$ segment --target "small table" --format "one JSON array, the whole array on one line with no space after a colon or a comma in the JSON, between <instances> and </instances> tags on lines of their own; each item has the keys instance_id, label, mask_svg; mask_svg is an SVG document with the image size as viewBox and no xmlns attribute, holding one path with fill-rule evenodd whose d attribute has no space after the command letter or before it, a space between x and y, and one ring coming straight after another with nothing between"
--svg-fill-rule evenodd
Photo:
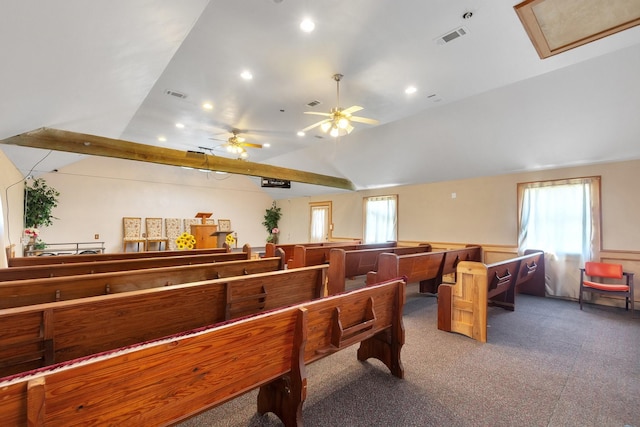
<instances>
[{"instance_id":1,"label":"small table","mask_svg":"<svg viewBox=\"0 0 640 427\"><path fill-rule=\"evenodd\" d=\"M215 236L217 240L217 247L220 248L224 247L224 242L225 244L227 235L234 233L232 232L234 231L217 231L213 233L212 232L211 237Z\"/></svg>"}]
</instances>

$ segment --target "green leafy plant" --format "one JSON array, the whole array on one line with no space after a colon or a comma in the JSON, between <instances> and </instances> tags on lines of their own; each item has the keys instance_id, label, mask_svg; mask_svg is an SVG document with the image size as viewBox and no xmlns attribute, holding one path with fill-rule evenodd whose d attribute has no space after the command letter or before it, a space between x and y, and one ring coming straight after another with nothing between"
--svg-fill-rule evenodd
<instances>
[{"instance_id":1,"label":"green leafy plant","mask_svg":"<svg viewBox=\"0 0 640 427\"><path fill-rule=\"evenodd\" d=\"M281 208L277 207L275 200L269 209L266 209L263 224L269 234L267 238L267 242L277 242L277 238L279 231L278 226L278 222L282 216L281 212Z\"/></svg>"},{"instance_id":2,"label":"green leafy plant","mask_svg":"<svg viewBox=\"0 0 640 427\"><path fill-rule=\"evenodd\" d=\"M53 209L58 206L58 198L60 194L57 190L48 186L44 179L40 178L34 180L30 187L25 181L24 198L25 205L24 214L25 227L32 227L37 228L51 225L56 218L52 215Z\"/></svg>"},{"instance_id":3,"label":"green leafy plant","mask_svg":"<svg viewBox=\"0 0 640 427\"><path fill-rule=\"evenodd\" d=\"M34 244L33 247L34 250L44 250L46 247L46 243L40 239L37 239Z\"/></svg>"}]
</instances>

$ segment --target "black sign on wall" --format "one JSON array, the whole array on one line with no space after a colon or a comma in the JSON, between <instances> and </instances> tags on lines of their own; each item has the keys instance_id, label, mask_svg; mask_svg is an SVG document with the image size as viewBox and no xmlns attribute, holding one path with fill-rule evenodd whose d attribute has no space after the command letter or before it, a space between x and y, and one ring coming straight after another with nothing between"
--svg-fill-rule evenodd
<instances>
[{"instance_id":1,"label":"black sign on wall","mask_svg":"<svg viewBox=\"0 0 640 427\"><path fill-rule=\"evenodd\" d=\"M289 180L284 180L269 178L262 178L261 181L261 186L263 187L278 188L291 188L291 184Z\"/></svg>"}]
</instances>

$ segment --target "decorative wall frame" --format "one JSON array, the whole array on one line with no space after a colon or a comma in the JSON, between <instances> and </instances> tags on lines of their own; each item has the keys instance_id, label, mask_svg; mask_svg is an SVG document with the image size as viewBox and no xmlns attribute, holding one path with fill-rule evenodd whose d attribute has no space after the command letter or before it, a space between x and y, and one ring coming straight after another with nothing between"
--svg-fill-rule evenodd
<instances>
[{"instance_id":1,"label":"decorative wall frame","mask_svg":"<svg viewBox=\"0 0 640 427\"><path fill-rule=\"evenodd\" d=\"M640 24L640 3L636 0L527 0L513 7L516 12L539 55L542 59L591 42Z\"/></svg>"},{"instance_id":2,"label":"decorative wall frame","mask_svg":"<svg viewBox=\"0 0 640 427\"><path fill-rule=\"evenodd\" d=\"M231 230L231 221L228 219L218 219L218 224L217 231L230 232Z\"/></svg>"}]
</instances>

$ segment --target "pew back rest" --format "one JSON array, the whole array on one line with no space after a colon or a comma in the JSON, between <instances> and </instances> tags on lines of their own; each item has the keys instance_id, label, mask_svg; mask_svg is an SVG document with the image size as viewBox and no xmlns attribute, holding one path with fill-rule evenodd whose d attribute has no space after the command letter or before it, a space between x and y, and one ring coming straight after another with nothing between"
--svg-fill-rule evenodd
<instances>
[{"instance_id":1,"label":"pew back rest","mask_svg":"<svg viewBox=\"0 0 640 427\"><path fill-rule=\"evenodd\" d=\"M306 379L304 365L362 340L367 342L363 352L383 359L396 376L403 377L399 353L404 340L402 321L402 309L404 302L404 282L397 281L301 305L286 308L150 343L84 360L77 360L64 366L57 366L5 381L0 380L0 425L27 425L27 421L63 425L79 424L142 425L167 425L195 414L288 374L293 390L281 388L281 392L291 391L292 404L286 408L288 400L277 408L294 417L285 419L286 426L301 422L301 405L306 395ZM333 332L335 326L346 325L338 330L348 335ZM379 353L369 349L384 347ZM373 323L369 321L371 311L374 315Z\"/></svg>"},{"instance_id":2,"label":"pew back rest","mask_svg":"<svg viewBox=\"0 0 640 427\"><path fill-rule=\"evenodd\" d=\"M251 260L250 252L233 252L231 253L219 253L184 256L162 257L116 260L97 262L87 262L66 264L42 265L23 267L12 267L0 269L0 282L15 280L22 280L40 278L69 276L102 273L117 271L128 271L184 265L190 265L238 260Z\"/></svg>"},{"instance_id":3,"label":"pew back rest","mask_svg":"<svg viewBox=\"0 0 640 427\"><path fill-rule=\"evenodd\" d=\"M9 267L33 266L38 265L67 264L81 262L97 262L115 260L135 259L160 257L187 256L229 252L226 248L208 248L206 249L195 249L187 251L182 250L168 251L123 252L111 253L89 254L66 255L48 256L14 257L8 259L8 263Z\"/></svg>"},{"instance_id":4,"label":"pew back rest","mask_svg":"<svg viewBox=\"0 0 640 427\"><path fill-rule=\"evenodd\" d=\"M146 290L3 310L0 314L0 321L11 333L0 338L0 377L49 364L68 360L161 337L230 319L316 299L322 297L326 266L315 266L307 268L284 270Z\"/></svg>"},{"instance_id":5,"label":"pew back rest","mask_svg":"<svg viewBox=\"0 0 640 427\"><path fill-rule=\"evenodd\" d=\"M394 253L400 255L429 252L432 246L428 244L422 244L418 246L404 247L390 247L347 250L343 248L332 248L329 255L328 292L330 295L345 291L346 284L346 278L350 278L365 275L371 271L377 270L378 258L381 253Z\"/></svg>"},{"instance_id":6,"label":"pew back rest","mask_svg":"<svg viewBox=\"0 0 640 427\"><path fill-rule=\"evenodd\" d=\"M445 254L444 252L426 252L422 253L403 255L399 255L391 253L384 253L379 255L378 265L378 269L375 275L368 277L367 284L377 283L388 280L392 278L402 276L407 278L407 282L411 283L433 279L437 277L440 273Z\"/></svg>"},{"instance_id":7,"label":"pew back rest","mask_svg":"<svg viewBox=\"0 0 640 427\"><path fill-rule=\"evenodd\" d=\"M472 261L481 262L482 259L481 246L470 246L470 247L459 249L449 250L445 252L445 258L443 266L442 275L446 275L454 273L459 262L464 261Z\"/></svg>"},{"instance_id":8,"label":"pew back rest","mask_svg":"<svg viewBox=\"0 0 640 427\"><path fill-rule=\"evenodd\" d=\"M71 276L0 282L0 308L6 308L83 298L94 296L167 286L177 284L279 270L283 268L283 258L263 258L261 259L221 262L206 264L189 265L128 271L123 271Z\"/></svg>"},{"instance_id":9,"label":"pew back rest","mask_svg":"<svg viewBox=\"0 0 640 427\"><path fill-rule=\"evenodd\" d=\"M292 259L288 262L289 266L296 268L313 265L317 265L329 262L331 249L337 246L345 250L357 250L374 249L395 247L397 242L383 242L385 243L361 244L344 244L315 247L308 247L301 245L295 245Z\"/></svg>"}]
</instances>

